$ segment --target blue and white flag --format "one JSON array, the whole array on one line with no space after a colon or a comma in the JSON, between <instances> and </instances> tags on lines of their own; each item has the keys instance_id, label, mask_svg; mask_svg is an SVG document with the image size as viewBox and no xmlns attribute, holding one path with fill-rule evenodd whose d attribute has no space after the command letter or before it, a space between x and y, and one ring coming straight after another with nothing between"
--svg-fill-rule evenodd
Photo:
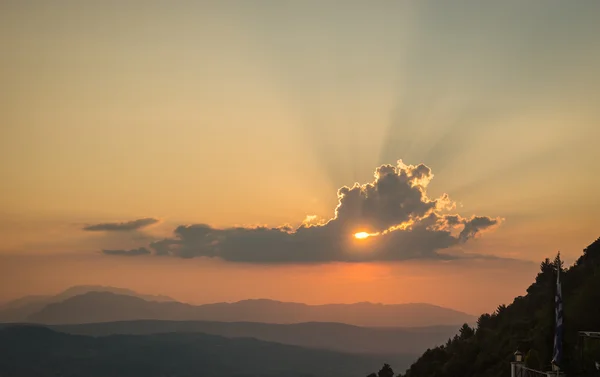
<instances>
[{"instance_id":1,"label":"blue and white flag","mask_svg":"<svg viewBox=\"0 0 600 377\"><path fill-rule=\"evenodd\" d=\"M558 266L557 275L557 280L555 300L555 326L554 347L552 363L559 367L562 359L562 344L563 322L563 307L561 287L560 278L560 266Z\"/></svg>"}]
</instances>

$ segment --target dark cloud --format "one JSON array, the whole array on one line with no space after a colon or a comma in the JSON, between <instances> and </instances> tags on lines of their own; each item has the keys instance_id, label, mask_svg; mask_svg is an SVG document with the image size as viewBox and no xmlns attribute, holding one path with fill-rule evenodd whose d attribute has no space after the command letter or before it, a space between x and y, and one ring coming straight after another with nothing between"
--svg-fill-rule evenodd
<instances>
[{"instance_id":1,"label":"dark cloud","mask_svg":"<svg viewBox=\"0 0 600 377\"><path fill-rule=\"evenodd\" d=\"M426 188L433 176L430 168L422 164L416 166L406 165L399 161L397 166L384 165L376 169L374 181L338 189L338 204L331 219L318 221L312 217L295 229L288 226L280 227L248 227L214 228L206 224L182 225L176 228L172 237L151 243L149 247L155 255L164 255L185 258L201 257L220 258L227 261L257 263L314 263L336 261L356 262L361 261L387 261L417 259L453 259L459 257L455 254L442 252L466 242L480 233L498 224L500 220L482 216L474 216L468 219L455 214L444 213L454 208L454 204L446 194L434 199L427 197ZM146 254L146 249L142 251L112 251L104 254L119 255L129 255ZM367 232L373 236L358 241L353 235L358 232Z\"/></svg>"},{"instance_id":2,"label":"dark cloud","mask_svg":"<svg viewBox=\"0 0 600 377\"><path fill-rule=\"evenodd\" d=\"M460 216L456 215L447 215L446 214L445 219L448 225L452 226L461 224L463 220L462 220Z\"/></svg>"},{"instance_id":3,"label":"dark cloud","mask_svg":"<svg viewBox=\"0 0 600 377\"><path fill-rule=\"evenodd\" d=\"M475 216L469 220L464 222L464 227L459 235L459 239L463 242L465 242L469 239L474 237L480 232L496 225L500 222L496 219L492 219L487 217Z\"/></svg>"},{"instance_id":4,"label":"dark cloud","mask_svg":"<svg viewBox=\"0 0 600 377\"><path fill-rule=\"evenodd\" d=\"M151 254L150 250L144 247L140 247L142 248L127 250L102 250L102 253L108 255L130 256L148 255Z\"/></svg>"},{"instance_id":5,"label":"dark cloud","mask_svg":"<svg viewBox=\"0 0 600 377\"><path fill-rule=\"evenodd\" d=\"M412 219L423 217L438 206L438 201L428 199L425 193L425 187L433 176L429 168L422 164L415 167L411 166L403 166L397 167L390 165L384 165L376 169L374 182L362 185L357 183L352 188L342 187L338 192L339 203L335 212L335 220L350 228L357 227L366 227L374 231L383 231L393 226L404 223Z\"/></svg>"},{"instance_id":6,"label":"dark cloud","mask_svg":"<svg viewBox=\"0 0 600 377\"><path fill-rule=\"evenodd\" d=\"M159 222L159 220L154 218L141 218L143 219L132 220L134 221L122 222L93 224L84 227L83 230L88 231L128 231L137 230L142 228Z\"/></svg>"}]
</instances>

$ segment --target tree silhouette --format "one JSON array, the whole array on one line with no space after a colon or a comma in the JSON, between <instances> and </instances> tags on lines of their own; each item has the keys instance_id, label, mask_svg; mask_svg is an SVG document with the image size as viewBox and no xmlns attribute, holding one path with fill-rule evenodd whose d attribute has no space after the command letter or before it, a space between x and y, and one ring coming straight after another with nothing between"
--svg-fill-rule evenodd
<instances>
[{"instance_id":1,"label":"tree silhouette","mask_svg":"<svg viewBox=\"0 0 600 377\"><path fill-rule=\"evenodd\" d=\"M561 273L562 271L564 266L564 262L561 259L560 255L560 251L559 251L556 256L553 263L553 267L557 270L560 268Z\"/></svg>"},{"instance_id":2,"label":"tree silhouette","mask_svg":"<svg viewBox=\"0 0 600 377\"><path fill-rule=\"evenodd\" d=\"M549 258L545 258L545 259L540 265L540 270L542 274L553 269L553 264L550 260Z\"/></svg>"},{"instance_id":3,"label":"tree silhouette","mask_svg":"<svg viewBox=\"0 0 600 377\"><path fill-rule=\"evenodd\" d=\"M394 377L394 373L393 370L390 365L386 363L383 366L379 371L377 375L379 377Z\"/></svg>"},{"instance_id":4,"label":"tree silhouette","mask_svg":"<svg viewBox=\"0 0 600 377\"><path fill-rule=\"evenodd\" d=\"M471 328L468 324L465 323L459 330L459 338L463 340L468 339L475 335L475 330Z\"/></svg>"},{"instance_id":5,"label":"tree silhouette","mask_svg":"<svg viewBox=\"0 0 600 377\"><path fill-rule=\"evenodd\" d=\"M568 374L576 375L588 371L595 371L595 366L590 356L585 359L578 344L578 331L596 331L600 330L600 264L600 238L584 250L583 254L574 265L566 269L559 252L553 260L547 258L542 262L534 283L527 288L527 295L515 298L510 305L501 305L492 313L479 316L475 330L464 324L458 331L458 334L443 345L428 350L401 376L408 377L480 377L504 377L507 373L509 361L513 359L513 354L518 348L526 352L526 364L533 369L543 369L550 366L555 326L554 300L556 285L556 272L561 268L561 281L564 300L563 305L564 324L563 333L563 364L560 368Z\"/></svg>"}]
</instances>

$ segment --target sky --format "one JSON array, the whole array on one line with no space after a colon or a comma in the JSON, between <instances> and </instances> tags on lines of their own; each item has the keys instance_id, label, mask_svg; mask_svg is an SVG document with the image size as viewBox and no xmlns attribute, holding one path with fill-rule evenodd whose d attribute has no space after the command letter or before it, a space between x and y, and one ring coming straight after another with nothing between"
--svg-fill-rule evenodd
<instances>
[{"instance_id":1,"label":"sky","mask_svg":"<svg viewBox=\"0 0 600 377\"><path fill-rule=\"evenodd\" d=\"M599 110L600 80L600 4L597 0L563 1L329 1L65 1L12 0L0 2L0 208L0 302L30 294L51 294L76 284L97 284L118 286L195 303L264 298L312 303L369 301L389 303L428 302L474 313L488 312L522 294L534 278L540 261L559 252L570 265L600 235ZM363 232L370 236L360 239L353 235Z\"/></svg>"}]
</instances>

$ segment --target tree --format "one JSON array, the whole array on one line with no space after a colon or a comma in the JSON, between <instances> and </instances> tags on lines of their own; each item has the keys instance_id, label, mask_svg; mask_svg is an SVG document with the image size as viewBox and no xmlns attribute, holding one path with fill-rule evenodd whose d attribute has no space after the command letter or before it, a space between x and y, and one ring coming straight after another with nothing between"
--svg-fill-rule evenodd
<instances>
[{"instance_id":1,"label":"tree","mask_svg":"<svg viewBox=\"0 0 600 377\"><path fill-rule=\"evenodd\" d=\"M379 377L394 377L394 372L390 365L388 364L384 364L384 365L380 370L377 375Z\"/></svg>"},{"instance_id":2,"label":"tree","mask_svg":"<svg viewBox=\"0 0 600 377\"><path fill-rule=\"evenodd\" d=\"M502 315L502 313L506 311L507 306L503 304L502 304L498 306L495 313L497 315Z\"/></svg>"},{"instance_id":3,"label":"tree","mask_svg":"<svg viewBox=\"0 0 600 377\"><path fill-rule=\"evenodd\" d=\"M461 339L468 339L475 335L475 330L471 328L468 324L465 323L459 330L460 338Z\"/></svg>"},{"instance_id":4,"label":"tree","mask_svg":"<svg viewBox=\"0 0 600 377\"><path fill-rule=\"evenodd\" d=\"M541 274L543 274L547 272L552 271L554 267L552 261L551 263L549 258L545 258L545 259L540 265L540 270Z\"/></svg>"},{"instance_id":5,"label":"tree","mask_svg":"<svg viewBox=\"0 0 600 377\"><path fill-rule=\"evenodd\" d=\"M562 273L562 271L564 266L564 262L561 260L560 255L560 251L559 251L556 256L553 263L553 266L558 272L559 268Z\"/></svg>"},{"instance_id":6,"label":"tree","mask_svg":"<svg viewBox=\"0 0 600 377\"><path fill-rule=\"evenodd\" d=\"M553 260L546 258L540 265L540 270L533 283L527 289L527 295L515 298L511 305L500 305L492 314L483 314L478 318L476 330L466 326L461 327L458 335L450 339L445 345L428 349L401 377L482 377L502 377L506 375L509 361L513 359L515 350L520 349L526 351L526 365L533 369L542 369L550 364L555 327L555 304L556 273L560 267L561 273L562 294L566 298L563 304L564 325L563 330L563 365L561 369L574 374L595 370L595 364L582 362L581 347L578 346L578 331L600 329L600 263L600 238L587 247L574 265L565 269L559 252Z\"/></svg>"}]
</instances>

